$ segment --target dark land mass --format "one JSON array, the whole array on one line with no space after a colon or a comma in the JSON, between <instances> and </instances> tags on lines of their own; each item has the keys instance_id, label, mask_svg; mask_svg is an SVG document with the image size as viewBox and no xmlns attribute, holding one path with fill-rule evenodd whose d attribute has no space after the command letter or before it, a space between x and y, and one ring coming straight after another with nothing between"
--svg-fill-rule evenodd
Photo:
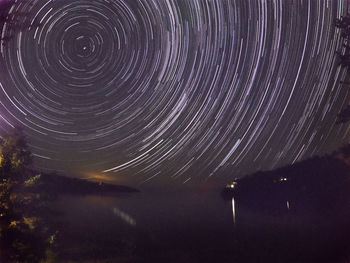
<instances>
[{"instance_id":1,"label":"dark land mass","mask_svg":"<svg viewBox=\"0 0 350 263\"><path fill-rule=\"evenodd\" d=\"M349 165L350 147L347 146L334 154L322 157L316 157L271 171L258 172L236 180L226 186L222 193L225 200L233 200L235 207L235 234L237 242L236 248L242 259L252 262L259 262L258 256L265 262L347 262L350 258L350 228L349 224L350 210L350 172Z\"/></svg>"},{"instance_id":2,"label":"dark land mass","mask_svg":"<svg viewBox=\"0 0 350 263\"><path fill-rule=\"evenodd\" d=\"M42 173L36 176L37 183L29 190L36 192L42 192L50 194L55 196L63 194L78 195L111 195L123 193L136 193L140 191L138 189L122 185L118 185L101 182L97 182L91 181L84 179L74 178L62 175Z\"/></svg>"},{"instance_id":3,"label":"dark land mass","mask_svg":"<svg viewBox=\"0 0 350 263\"><path fill-rule=\"evenodd\" d=\"M295 199L302 198L304 203L306 201L318 201L325 198L330 200L330 197L336 198L342 200L349 195L348 188L350 185L350 170L348 165L342 160L333 156L327 156L323 157L316 157L291 165L271 171L261 171L237 180L227 186L223 192L224 196L229 198L233 196L238 199L253 199L257 198L261 199L261 196L274 198L279 197L287 197Z\"/></svg>"}]
</instances>

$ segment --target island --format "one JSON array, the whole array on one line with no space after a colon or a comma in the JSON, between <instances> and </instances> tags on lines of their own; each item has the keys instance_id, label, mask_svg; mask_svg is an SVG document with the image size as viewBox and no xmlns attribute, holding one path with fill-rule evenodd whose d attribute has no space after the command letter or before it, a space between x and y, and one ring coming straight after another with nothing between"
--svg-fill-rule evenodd
<instances>
[{"instance_id":1,"label":"island","mask_svg":"<svg viewBox=\"0 0 350 263\"><path fill-rule=\"evenodd\" d=\"M140 192L138 189L127 186L108 183L91 181L86 179L76 178L64 175L60 175L55 173L40 173L36 172L38 175L32 176L30 180L26 182L26 188L34 192L47 193L51 195L56 196L64 194L79 195L113 195L123 193L136 193Z\"/></svg>"}]
</instances>

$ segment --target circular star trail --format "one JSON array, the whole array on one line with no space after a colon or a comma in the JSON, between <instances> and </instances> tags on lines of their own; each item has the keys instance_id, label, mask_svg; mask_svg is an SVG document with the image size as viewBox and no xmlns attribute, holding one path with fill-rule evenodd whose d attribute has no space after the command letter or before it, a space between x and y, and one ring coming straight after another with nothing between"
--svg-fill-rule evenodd
<instances>
[{"instance_id":1,"label":"circular star trail","mask_svg":"<svg viewBox=\"0 0 350 263\"><path fill-rule=\"evenodd\" d=\"M318 154L333 150L347 140L349 133L348 125L336 125L336 115L347 102L348 88L340 83L346 79L346 69L340 67L334 53L342 44L339 30L334 27L334 20L347 13L348 1L226 1L86 0L61 0L43 1L19 0L6 10L1 32L0 91L0 124L3 132L10 131L15 125L24 127L38 168L88 174L94 172L114 178L135 176L141 183L167 177L184 183L196 178L217 178L221 175L238 176L261 169L270 169Z\"/></svg>"}]
</instances>

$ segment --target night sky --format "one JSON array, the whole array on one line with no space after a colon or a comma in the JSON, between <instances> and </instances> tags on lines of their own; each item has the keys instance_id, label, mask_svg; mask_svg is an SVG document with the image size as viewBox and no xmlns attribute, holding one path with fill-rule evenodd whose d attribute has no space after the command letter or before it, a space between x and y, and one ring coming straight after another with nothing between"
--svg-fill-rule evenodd
<instances>
[{"instance_id":1,"label":"night sky","mask_svg":"<svg viewBox=\"0 0 350 263\"><path fill-rule=\"evenodd\" d=\"M171 0L19 0L10 10L1 32L0 89L0 133L10 132L13 126L22 126L27 135L37 168L47 171L57 170L89 178L109 178L113 180L132 180L150 183L160 180L183 183L209 179L213 181L241 176L262 169L271 169L313 156L333 151L348 140L350 132L348 124L336 124L336 116L349 102L348 86L339 83L346 80L347 70L339 66L335 53L343 45L339 30L334 25L334 20L347 13L349 1L237 0L233 1L199 0L183 1Z\"/></svg>"}]
</instances>

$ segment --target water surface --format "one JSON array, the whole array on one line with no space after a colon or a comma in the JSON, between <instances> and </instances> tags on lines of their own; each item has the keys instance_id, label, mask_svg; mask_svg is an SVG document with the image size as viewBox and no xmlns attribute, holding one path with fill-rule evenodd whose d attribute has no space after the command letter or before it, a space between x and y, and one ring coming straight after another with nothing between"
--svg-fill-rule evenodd
<instances>
[{"instance_id":1,"label":"water surface","mask_svg":"<svg viewBox=\"0 0 350 263\"><path fill-rule=\"evenodd\" d=\"M158 188L160 189L142 189L141 193L131 194L123 194L112 196L62 196L56 205L65 214L62 218L64 225L61 235L63 241L62 254L62 260L67 262L71 260L75 262L317 262L346 262L349 240L346 235L349 231L347 226L324 222L318 215L293 216L286 213L266 213L253 209L244 203L228 201L224 201L221 197L219 188L211 189L190 188L170 189ZM233 202L235 210L233 215Z\"/></svg>"}]
</instances>

